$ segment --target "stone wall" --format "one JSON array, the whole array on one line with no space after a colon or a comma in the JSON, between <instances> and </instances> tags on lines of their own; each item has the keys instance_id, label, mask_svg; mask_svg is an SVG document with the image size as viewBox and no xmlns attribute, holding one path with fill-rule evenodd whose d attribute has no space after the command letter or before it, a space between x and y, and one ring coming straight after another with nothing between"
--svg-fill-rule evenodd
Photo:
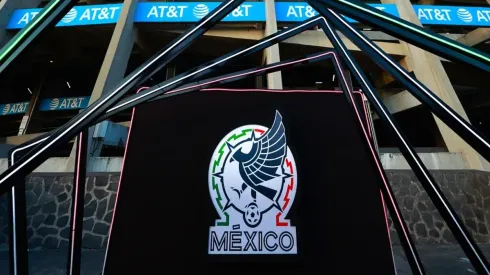
<instances>
[{"instance_id":1,"label":"stone wall","mask_svg":"<svg viewBox=\"0 0 490 275\"><path fill-rule=\"evenodd\" d=\"M70 232L69 222L71 214L73 175L69 173L45 174L31 174L26 180L27 219L28 231L28 246L33 249L38 248L52 249L67 246ZM119 173L102 173L98 174L90 174L86 179L86 186L84 202L83 234L82 247L94 249L105 247L113 210L119 177ZM0 244L8 241L7 199L4 195L0 200Z\"/></svg>"},{"instance_id":2,"label":"stone wall","mask_svg":"<svg viewBox=\"0 0 490 275\"><path fill-rule=\"evenodd\" d=\"M69 227L69 221L71 210L71 197L73 178L71 173L58 173L54 174L40 173L34 173L26 179L27 216L29 242L30 249L43 248L52 249L68 245ZM439 170L431 172L444 193L478 243L490 243L489 227L490 223L490 173L478 171ZM452 234L412 172L407 170L388 170L387 173L404 217L414 240L419 244L448 244L456 242ZM86 188L82 247L96 249L105 247L116 195L119 173L96 173L87 175ZM8 212L6 196L0 198L0 245L8 242ZM389 219L392 236L394 243L399 243L391 219Z\"/></svg>"},{"instance_id":3,"label":"stone wall","mask_svg":"<svg viewBox=\"0 0 490 275\"><path fill-rule=\"evenodd\" d=\"M430 171L441 189L477 243L490 243L490 238L489 232L490 218L490 173L480 171L454 170L446 171ZM457 243L454 237L412 171L402 170L392 170L387 172L390 181L401 209L402 214L413 238L418 244L446 244ZM399 242L391 220L389 219L391 233L395 242Z\"/></svg>"}]
</instances>

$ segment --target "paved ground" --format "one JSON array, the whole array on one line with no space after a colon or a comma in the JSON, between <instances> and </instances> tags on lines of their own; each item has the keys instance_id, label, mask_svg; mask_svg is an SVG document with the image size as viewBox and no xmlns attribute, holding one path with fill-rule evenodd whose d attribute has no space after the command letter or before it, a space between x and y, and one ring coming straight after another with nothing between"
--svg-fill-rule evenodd
<instances>
[{"instance_id":1,"label":"paved ground","mask_svg":"<svg viewBox=\"0 0 490 275\"><path fill-rule=\"evenodd\" d=\"M40 251L33 251L29 252L29 261L30 275L66 275L67 255L67 250L42 250ZM81 273L83 275L95 275L101 273L103 261L105 254L105 250L84 250L82 253L81 266L82 264ZM8 270L8 252L0 252L0 275L9 275Z\"/></svg>"},{"instance_id":2,"label":"paved ground","mask_svg":"<svg viewBox=\"0 0 490 275\"><path fill-rule=\"evenodd\" d=\"M419 246L419 252L428 275L437 275L435 274L447 275L476 274L468 260L459 247L460 246ZM32 251L29 253L30 259L30 275L64 275L66 264L66 250L45 250L43 251ZM95 275L100 273L102 266L105 251L101 250L85 250L82 254L82 275ZM399 275L403 275L412 274L402 249L398 246L394 248L395 261ZM4 251L0 251L0 275L8 275L8 252ZM489 260L490 258L490 245L480 246ZM357 252L353 250L354 255Z\"/></svg>"},{"instance_id":3,"label":"paved ground","mask_svg":"<svg viewBox=\"0 0 490 275\"><path fill-rule=\"evenodd\" d=\"M458 245L448 245L446 246L418 246L417 248L427 274L432 275L449 275L477 274L461 249ZM402 248L397 245L394 249L395 261L398 275L403 275L412 274L404 253ZM490 245L481 245L480 248L486 256L486 258L490 260Z\"/></svg>"}]
</instances>

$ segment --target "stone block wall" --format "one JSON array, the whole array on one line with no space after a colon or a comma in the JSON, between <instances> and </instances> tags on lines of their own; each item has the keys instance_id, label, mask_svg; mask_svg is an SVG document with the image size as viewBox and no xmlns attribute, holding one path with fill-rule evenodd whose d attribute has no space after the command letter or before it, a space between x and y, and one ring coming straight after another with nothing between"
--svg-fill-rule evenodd
<instances>
[{"instance_id":1,"label":"stone block wall","mask_svg":"<svg viewBox=\"0 0 490 275\"><path fill-rule=\"evenodd\" d=\"M73 175L69 173L58 173L54 174L40 173L35 173L26 178L27 217L29 244L30 249L55 249L68 245L69 230L69 221L71 213L71 195L73 187ZM464 170L460 171L454 170L443 171L439 170L431 172L442 190L473 236L478 243L490 243L490 173L486 172ZM456 243L452 234L412 172L408 170L388 170L387 174L411 234L417 244L447 244ZM106 246L108 233L112 217L119 177L119 173L94 173L87 176L86 183L86 192L84 202L83 234L82 247L92 249L98 249ZM0 200L0 245L8 243L8 214L7 199L4 195ZM389 220L392 238L395 243L399 242L390 217Z\"/></svg>"},{"instance_id":2,"label":"stone block wall","mask_svg":"<svg viewBox=\"0 0 490 275\"><path fill-rule=\"evenodd\" d=\"M430 171L435 180L446 197L477 243L490 243L490 173L481 171L457 170ZM394 191L403 216L414 241L419 244L448 244L457 243L454 237L432 202L412 171L406 170L388 170L387 174ZM399 240L390 217L389 222L392 239L396 244Z\"/></svg>"},{"instance_id":3,"label":"stone block wall","mask_svg":"<svg viewBox=\"0 0 490 275\"><path fill-rule=\"evenodd\" d=\"M53 249L68 246L68 240L70 233L70 224L73 183L73 173L45 174L31 174L26 180L26 196L27 204L28 246L32 249L40 248ZM99 174L90 174L86 179L86 186L84 202L83 232L82 247L93 249L106 247L108 233L112 217L119 177L119 173L101 173ZM8 242L8 214L7 199L4 195L0 200L0 244Z\"/></svg>"}]
</instances>

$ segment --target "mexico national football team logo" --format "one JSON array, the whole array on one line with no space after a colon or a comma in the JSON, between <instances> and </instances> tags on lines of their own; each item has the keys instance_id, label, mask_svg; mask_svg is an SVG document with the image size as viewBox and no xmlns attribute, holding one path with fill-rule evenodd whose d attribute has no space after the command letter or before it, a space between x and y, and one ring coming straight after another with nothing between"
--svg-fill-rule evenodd
<instances>
[{"instance_id":1,"label":"mexico national football team logo","mask_svg":"<svg viewBox=\"0 0 490 275\"><path fill-rule=\"evenodd\" d=\"M286 132L280 112L276 113L270 128L259 125L249 125L238 127L227 134L219 143L213 154L209 169L209 189L212 202L220 217L210 228L208 254L297 254L296 228L285 218L293 203L297 188L297 173L294 158L287 145Z\"/></svg>"}]
</instances>

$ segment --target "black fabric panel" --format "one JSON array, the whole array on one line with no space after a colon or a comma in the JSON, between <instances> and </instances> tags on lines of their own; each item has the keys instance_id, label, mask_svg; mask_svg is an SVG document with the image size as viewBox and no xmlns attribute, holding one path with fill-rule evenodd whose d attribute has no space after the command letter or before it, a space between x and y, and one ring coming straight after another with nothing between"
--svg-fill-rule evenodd
<instances>
[{"instance_id":1,"label":"black fabric panel","mask_svg":"<svg viewBox=\"0 0 490 275\"><path fill-rule=\"evenodd\" d=\"M207 91L180 96L138 107L133 122L121 182L106 265L106 274L258 274L395 274L385 217L381 202L379 186L380 177L372 157L363 144L365 137L358 131L355 117L342 94L311 92L288 93ZM218 217L208 192L208 170L212 154L222 138L232 130L242 125L255 124L271 127L277 109L282 115L287 137L287 143L295 158L298 175L298 190L289 215L292 225L296 226L298 255L207 255L209 229ZM355 100L361 101L358 93Z\"/></svg>"}]
</instances>

